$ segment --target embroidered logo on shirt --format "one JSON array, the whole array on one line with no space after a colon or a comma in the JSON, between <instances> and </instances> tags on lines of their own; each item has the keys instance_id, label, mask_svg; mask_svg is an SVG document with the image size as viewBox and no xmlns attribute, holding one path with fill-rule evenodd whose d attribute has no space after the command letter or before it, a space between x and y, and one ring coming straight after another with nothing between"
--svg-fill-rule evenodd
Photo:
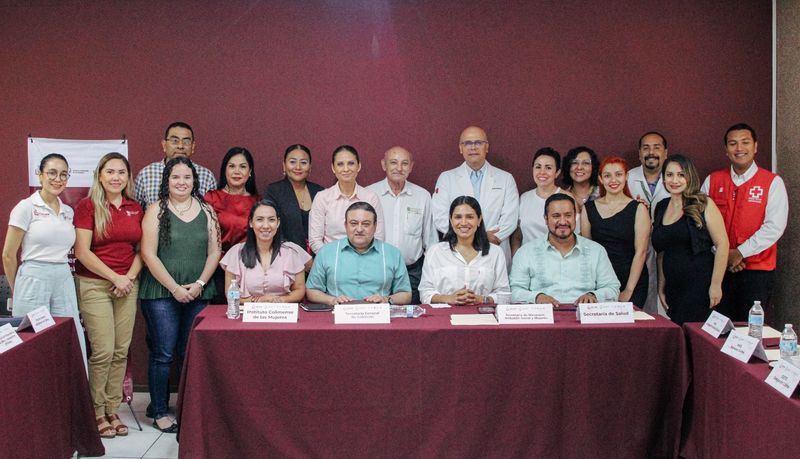
<instances>
[{"instance_id":1,"label":"embroidered logo on shirt","mask_svg":"<svg viewBox=\"0 0 800 459\"><path fill-rule=\"evenodd\" d=\"M764 192L763 187L756 185L748 190L748 202L761 203Z\"/></svg>"},{"instance_id":2,"label":"embroidered logo on shirt","mask_svg":"<svg viewBox=\"0 0 800 459\"><path fill-rule=\"evenodd\" d=\"M40 210L34 208L32 212L33 217L36 218L43 217L47 217L51 215L49 212Z\"/></svg>"},{"instance_id":3,"label":"embroidered logo on shirt","mask_svg":"<svg viewBox=\"0 0 800 459\"><path fill-rule=\"evenodd\" d=\"M139 214L139 211L134 211L126 210L127 216L129 217L134 216Z\"/></svg>"}]
</instances>

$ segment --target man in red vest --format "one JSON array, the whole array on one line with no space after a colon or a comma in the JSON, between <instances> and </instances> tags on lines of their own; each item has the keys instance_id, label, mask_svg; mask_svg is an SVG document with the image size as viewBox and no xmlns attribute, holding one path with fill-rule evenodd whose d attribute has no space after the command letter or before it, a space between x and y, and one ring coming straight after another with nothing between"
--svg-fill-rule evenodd
<instances>
[{"instance_id":1,"label":"man in red vest","mask_svg":"<svg viewBox=\"0 0 800 459\"><path fill-rule=\"evenodd\" d=\"M779 175L756 166L754 159L757 149L757 137L753 128L746 124L737 124L726 130L725 143L731 168L713 172L703 183L702 190L712 198L722 214L730 243L728 270L723 281L723 296L717 311L736 321L745 321L754 301L760 300L765 309L769 307L777 256L776 244L786 228L788 213L788 200L785 184Z\"/></svg>"}]
</instances>

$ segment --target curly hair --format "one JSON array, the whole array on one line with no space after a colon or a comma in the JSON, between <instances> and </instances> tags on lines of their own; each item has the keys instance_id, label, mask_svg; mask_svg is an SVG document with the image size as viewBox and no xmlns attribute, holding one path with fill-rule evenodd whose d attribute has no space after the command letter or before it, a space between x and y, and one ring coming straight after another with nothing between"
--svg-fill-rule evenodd
<instances>
[{"instance_id":1,"label":"curly hair","mask_svg":"<svg viewBox=\"0 0 800 459\"><path fill-rule=\"evenodd\" d=\"M199 191L199 180L198 175L194 166L190 159L184 156L177 156L167 162L163 172L158 194L158 202L160 210L158 215L159 227L159 244L169 245L171 233L169 213L168 207L169 203L169 178L174 167L179 164L183 164L191 169L193 178L191 197L198 201L202 211L204 211L209 215L216 230L217 245L221 247L219 224L218 220L214 211L205 201Z\"/></svg>"}]
</instances>

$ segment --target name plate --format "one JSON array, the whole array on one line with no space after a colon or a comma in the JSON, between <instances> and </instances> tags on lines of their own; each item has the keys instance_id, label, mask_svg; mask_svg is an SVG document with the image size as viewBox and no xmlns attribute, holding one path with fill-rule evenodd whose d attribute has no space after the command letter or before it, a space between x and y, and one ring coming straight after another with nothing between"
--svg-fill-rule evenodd
<instances>
[{"instance_id":1,"label":"name plate","mask_svg":"<svg viewBox=\"0 0 800 459\"><path fill-rule=\"evenodd\" d=\"M497 320L499 324L554 324L553 306L550 304L499 304L495 309Z\"/></svg>"},{"instance_id":2,"label":"name plate","mask_svg":"<svg viewBox=\"0 0 800 459\"><path fill-rule=\"evenodd\" d=\"M55 325L55 322L52 317L49 310L46 306L42 306L26 314L17 329L22 330L31 325L35 333ZM76 324L77 327L80 324Z\"/></svg>"},{"instance_id":3,"label":"name plate","mask_svg":"<svg viewBox=\"0 0 800 459\"><path fill-rule=\"evenodd\" d=\"M768 359L760 340L734 331L732 331L729 335L721 350L722 352L743 362L748 363L749 359L754 356L766 362Z\"/></svg>"},{"instance_id":4,"label":"name plate","mask_svg":"<svg viewBox=\"0 0 800 459\"><path fill-rule=\"evenodd\" d=\"M248 322L288 323L298 323L298 303L248 303L243 310L242 322Z\"/></svg>"},{"instance_id":5,"label":"name plate","mask_svg":"<svg viewBox=\"0 0 800 459\"><path fill-rule=\"evenodd\" d=\"M12 324L4 324L0 329L0 354L22 343L22 340L11 325Z\"/></svg>"},{"instance_id":6,"label":"name plate","mask_svg":"<svg viewBox=\"0 0 800 459\"><path fill-rule=\"evenodd\" d=\"M712 311L711 315L707 319L701 329L715 338L716 338L734 329L734 326L731 320L726 316L715 311Z\"/></svg>"},{"instance_id":7,"label":"name plate","mask_svg":"<svg viewBox=\"0 0 800 459\"><path fill-rule=\"evenodd\" d=\"M578 320L583 324L597 324L620 323L634 323L633 306L632 302L610 302L606 303L584 303L578 305Z\"/></svg>"},{"instance_id":8,"label":"name plate","mask_svg":"<svg viewBox=\"0 0 800 459\"><path fill-rule=\"evenodd\" d=\"M770 373L765 381L769 385L787 397L791 397L800 382L800 368L797 367L785 360L779 360L773 369Z\"/></svg>"},{"instance_id":9,"label":"name plate","mask_svg":"<svg viewBox=\"0 0 800 459\"><path fill-rule=\"evenodd\" d=\"M390 306L387 302L383 304L344 304L336 305L334 309L334 324L390 324Z\"/></svg>"}]
</instances>

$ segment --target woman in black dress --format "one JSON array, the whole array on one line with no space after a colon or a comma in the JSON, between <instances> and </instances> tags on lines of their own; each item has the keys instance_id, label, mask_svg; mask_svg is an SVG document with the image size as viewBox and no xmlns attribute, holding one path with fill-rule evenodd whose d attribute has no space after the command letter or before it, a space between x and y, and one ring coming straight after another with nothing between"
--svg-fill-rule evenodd
<instances>
[{"instance_id":1,"label":"woman in black dress","mask_svg":"<svg viewBox=\"0 0 800 459\"><path fill-rule=\"evenodd\" d=\"M599 198L585 203L585 211L581 215L581 235L599 243L605 248L621 286L619 301L630 302L639 307L643 307L648 291L648 273L645 263L650 234L650 223L649 212L645 206L632 198L627 185L627 161L618 157L611 157L604 160L599 167Z\"/></svg>"},{"instance_id":2,"label":"woman in black dress","mask_svg":"<svg viewBox=\"0 0 800 459\"><path fill-rule=\"evenodd\" d=\"M656 206L652 239L653 247L658 253L658 271L659 297L670 318L676 323L705 321L711 309L718 305L722 296L721 285L727 262L729 243L721 214L713 201L700 191L700 182L696 171L690 160L680 154L667 157L662 170L663 183L671 197L660 202Z\"/></svg>"},{"instance_id":3,"label":"woman in black dress","mask_svg":"<svg viewBox=\"0 0 800 459\"><path fill-rule=\"evenodd\" d=\"M279 208L279 212L282 216L280 228L283 240L293 242L311 253L308 247L308 220L312 202L317 193L325 188L308 180L311 167L311 154L309 149L301 144L290 145L285 151L283 165L284 179L268 185L264 194L266 198L275 202Z\"/></svg>"}]
</instances>

